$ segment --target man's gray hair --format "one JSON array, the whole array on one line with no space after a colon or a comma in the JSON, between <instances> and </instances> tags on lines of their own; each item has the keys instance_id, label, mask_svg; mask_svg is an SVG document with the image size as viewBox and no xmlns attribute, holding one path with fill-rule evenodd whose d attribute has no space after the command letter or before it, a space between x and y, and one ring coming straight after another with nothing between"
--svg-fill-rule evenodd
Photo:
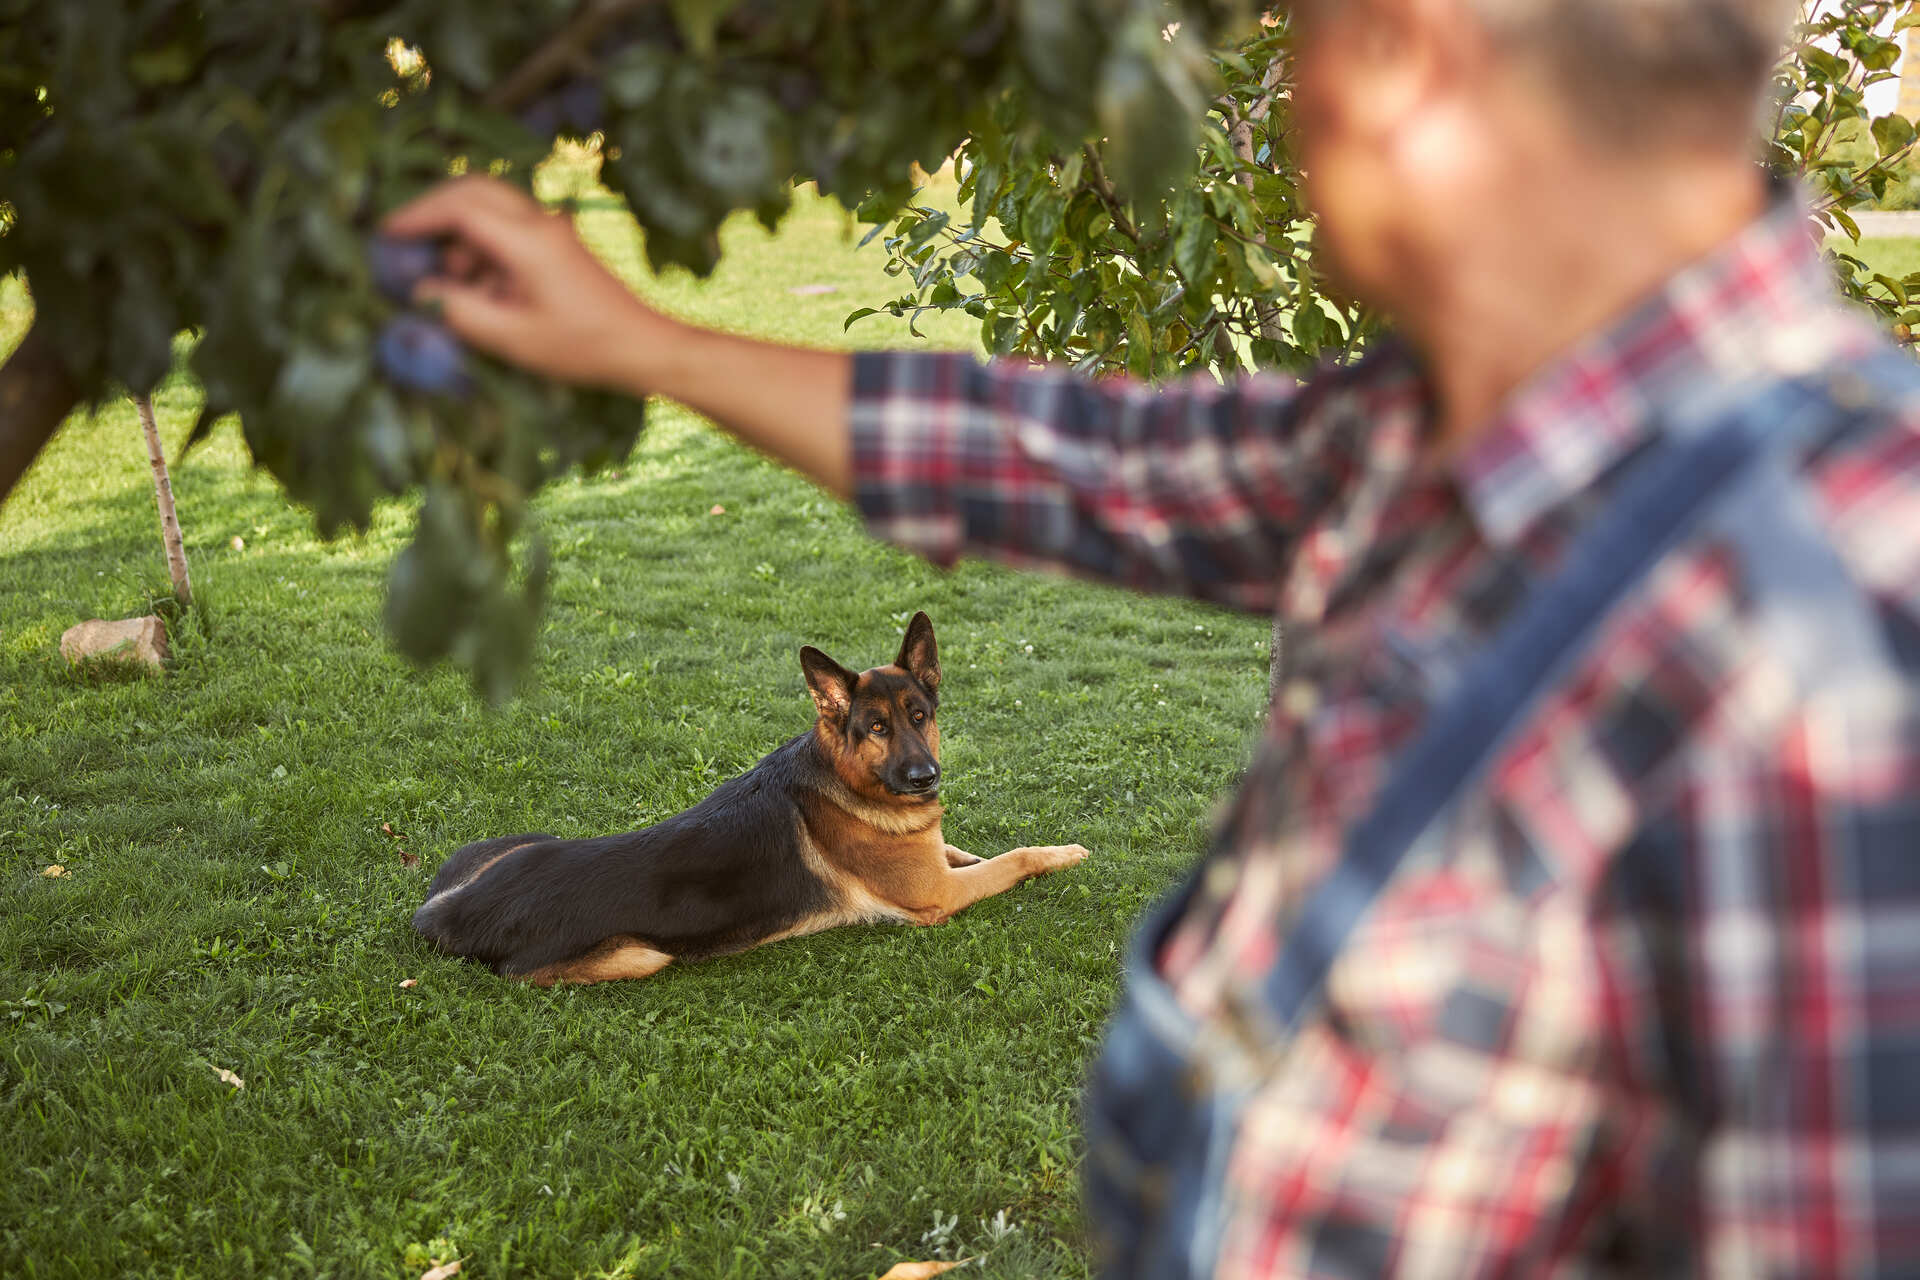
<instances>
[{"instance_id":1,"label":"man's gray hair","mask_svg":"<svg viewBox=\"0 0 1920 1280\"><path fill-rule=\"evenodd\" d=\"M1493 39L1516 57L1531 61L1582 126L1598 137L1636 144L1665 136L1729 139L1753 133L1789 28L1800 7L1799 0L1457 0L1465 17L1476 18ZM1291 10L1304 18L1323 17L1366 0L1292 0Z\"/></svg>"},{"instance_id":2,"label":"man's gray hair","mask_svg":"<svg viewBox=\"0 0 1920 1280\"><path fill-rule=\"evenodd\" d=\"M1798 4L1796 0L1462 0L1494 38L1519 53L1539 56L1543 70L1562 86L1569 106L1597 129L1633 141L1663 134L1730 135L1752 130Z\"/></svg>"}]
</instances>

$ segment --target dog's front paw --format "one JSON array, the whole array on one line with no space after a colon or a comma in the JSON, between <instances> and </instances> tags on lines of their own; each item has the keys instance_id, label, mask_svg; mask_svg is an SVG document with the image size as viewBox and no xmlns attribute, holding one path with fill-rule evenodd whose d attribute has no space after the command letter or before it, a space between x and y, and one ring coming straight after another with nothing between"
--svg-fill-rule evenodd
<instances>
[{"instance_id":1,"label":"dog's front paw","mask_svg":"<svg viewBox=\"0 0 1920 1280\"><path fill-rule=\"evenodd\" d=\"M955 869L978 864L986 860L978 856L967 852L951 845L944 845L944 854L948 867Z\"/></svg>"},{"instance_id":2,"label":"dog's front paw","mask_svg":"<svg viewBox=\"0 0 1920 1280\"><path fill-rule=\"evenodd\" d=\"M1068 845L1029 847L1020 851L1032 858L1037 865L1037 874L1044 874L1066 869L1077 865L1089 856L1089 850L1078 844Z\"/></svg>"}]
</instances>

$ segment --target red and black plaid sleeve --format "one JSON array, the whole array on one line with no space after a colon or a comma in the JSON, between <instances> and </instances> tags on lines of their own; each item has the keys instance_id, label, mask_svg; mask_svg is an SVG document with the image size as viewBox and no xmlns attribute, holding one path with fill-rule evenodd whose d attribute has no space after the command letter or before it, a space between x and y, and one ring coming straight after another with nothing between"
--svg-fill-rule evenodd
<instances>
[{"instance_id":1,"label":"red and black plaid sleeve","mask_svg":"<svg viewBox=\"0 0 1920 1280\"><path fill-rule=\"evenodd\" d=\"M1280 573L1301 533L1341 499L1367 467L1363 453L1369 433L1385 418L1411 419L1422 401L1418 377L1397 352L1307 385L1261 375L1224 384L1203 375L1156 389L1128 380L1093 381L1064 371L1001 362L984 366L962 354L865 353L856 356L851 421L857 503L875 533L945 566L965 553L1060 570L1157 593L1183 594L1259 613L1273 610Z\"/></svg>"}]
</instances>

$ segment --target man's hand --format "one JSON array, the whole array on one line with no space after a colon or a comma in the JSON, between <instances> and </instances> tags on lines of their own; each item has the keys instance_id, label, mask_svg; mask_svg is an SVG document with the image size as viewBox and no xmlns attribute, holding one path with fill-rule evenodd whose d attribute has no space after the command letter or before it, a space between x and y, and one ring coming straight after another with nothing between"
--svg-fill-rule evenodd
<instances>
[{"instance_id":1,"label":"man's hand","mask_svg":"<svg viewBox=\"0 0 1920 1280\"><path fill-rule=\"evenodd\" d=\"M415 291L415 301L439 303L447 326L468 344L537 373L565 381L643 392L651 389L627 384L635 369L623 355L646 343L670 341L677 325L645 307L581 242L569 217L550 212L521 190L492 178L468 177L447 182L388 216L382 230L395 237L445 239L444 273L423 281Z\"/></svg>"},{"instance_id":2,"label":"man's hand","mask_svg":"<svg viewBox=\"0 0 1920 1280\"><path fill-rule=\"evenodd\" d=\"M696 329L657 313L638 300L581 242L569 218L549 212L523 191L491 178L465 177L445 183L389 215L381 229L390 236L445 239L444 273L421 282L415 299L440 303L447 326L469 345L547 377L619 390L638 396L658 394L677 399L843 498L850 493L850 447L847 416L851 364L845 355L800 350Z\"/></svg>"}]
</instances>

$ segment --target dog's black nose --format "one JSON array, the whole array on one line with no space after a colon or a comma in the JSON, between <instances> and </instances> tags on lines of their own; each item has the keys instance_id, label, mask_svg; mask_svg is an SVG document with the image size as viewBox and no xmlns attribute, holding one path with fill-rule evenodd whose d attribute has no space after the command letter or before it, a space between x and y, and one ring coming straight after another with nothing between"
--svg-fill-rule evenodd
<instances>
[{"instance_id":1,"label":"dog's black nose","mask_svg":"<svg viewBox=\"0 0 1920 1280\"><path fill-rule=\"evenodd\" d=\"M905 779L911 789L922 792L932 787L939 777L938 766L930 763L909 765L905 773Z\"/></svg>"}]
</instances>

